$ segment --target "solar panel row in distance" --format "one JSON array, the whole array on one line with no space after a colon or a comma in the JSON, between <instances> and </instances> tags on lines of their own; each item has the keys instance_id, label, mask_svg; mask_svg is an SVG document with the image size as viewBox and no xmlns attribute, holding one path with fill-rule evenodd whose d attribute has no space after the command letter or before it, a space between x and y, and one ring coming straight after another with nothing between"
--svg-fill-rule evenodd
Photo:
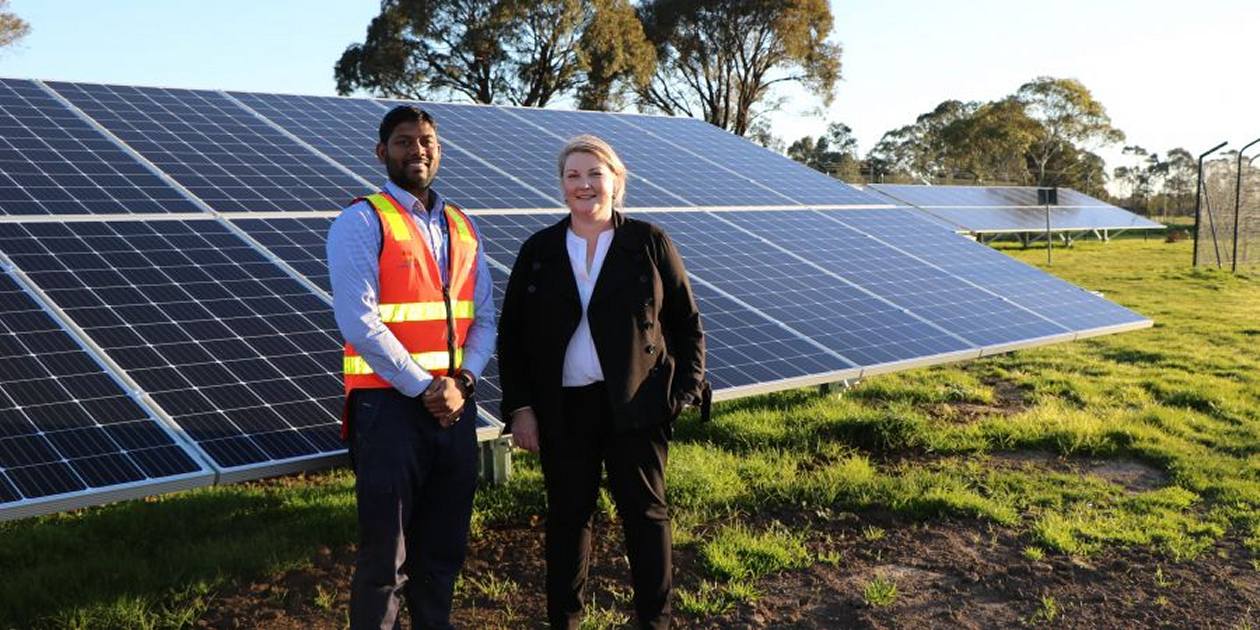
<instances>
[{"instance_id":1,"label":"solar panel row in distance","mask_svg":"<svg viewBox=\"0 0 1260 630\"><path fill-rule=\"evenodd\" d=\"M935 186L884 184L872 184L871 188L897 201L911 205L964 230L977 233L1039 232L1047 230L1046 205L1038 203L1038 188L1032 187ZM1049 206L1049 230L1054 231L1121 230L1134 229L1163 229L1162 225L1133 213L1071 189L1059 188L1057 194L1057 204Z\"/></svg>"},{"instance_id":2,"label":"solar panel row in distance","mask_svg":"<svg viewBox=\"0 0 1260 630\"><path fill-rule=\"evenodd\" d=\"M83 506L118 499L210 484L214 475L179 444L169 430L127 392L17 281L9 272L0 275L0 379L4 385L0 390L0 520Z\"/></svg>"},{"instance_id":3,"label":"solar panel row in distance","mask_svg":"<svg viewBox=\"0 0 1260 630\"><path fill-rule=\"evenodd\" d=\"M0 79L0 215L67 215L200 212L199 208L131 155L85 121L51 94L32 81Z\"/></svg>"}]
</instances>

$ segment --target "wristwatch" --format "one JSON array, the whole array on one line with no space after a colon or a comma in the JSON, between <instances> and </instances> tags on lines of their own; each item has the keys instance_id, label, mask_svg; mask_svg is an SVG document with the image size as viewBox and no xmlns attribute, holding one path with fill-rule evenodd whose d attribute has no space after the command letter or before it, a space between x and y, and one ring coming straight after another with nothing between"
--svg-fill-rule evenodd
<instances>
[{"instance_id":1,"label":"wristwatch","mask_svg":"<svg viewBox=\"0 0 1260 630\"><path fill-rule=\"evenodd\" d=\"M475 392L477 378L471 371L464 369L460 369L457 373L454 379L461 392L462 396L466 399L472 398Z\"/></svg>"}]
</instances>

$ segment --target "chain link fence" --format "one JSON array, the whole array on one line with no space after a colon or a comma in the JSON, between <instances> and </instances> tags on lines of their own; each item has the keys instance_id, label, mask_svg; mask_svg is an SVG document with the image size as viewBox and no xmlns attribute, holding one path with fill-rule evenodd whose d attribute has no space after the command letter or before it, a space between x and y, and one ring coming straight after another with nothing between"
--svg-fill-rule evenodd
<instances>
[{"instance_id":1,"label":"chain link fence","mask_svg":"<svg viewBox=\"0 0 1260 630\"><path fill-rule=\"evenodd\" d=\"M1243 160L1240 179L1237 159L1220 159L1205 163L1197 234L1198 244L1194 265L1199 266L1212 266L1225 269L1260 269L1260 161L1253 163Z\"/></svg>"}]
</instances>

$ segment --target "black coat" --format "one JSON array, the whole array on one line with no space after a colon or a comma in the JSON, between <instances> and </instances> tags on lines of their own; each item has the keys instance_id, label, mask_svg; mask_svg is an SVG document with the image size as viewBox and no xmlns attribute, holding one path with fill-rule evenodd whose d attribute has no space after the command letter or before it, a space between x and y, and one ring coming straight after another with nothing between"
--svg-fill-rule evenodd
<instances>
[{"instance_id":1,"label":"black coat","mask_svg":"<svg viewBox=\"0 0 1260 630\"><path fill-rule=\"evenodd\" d=\"M685 404L707 402L708 386L704 379L704 340L699 313L681 259L672 242L658 226L613 212L614 235L588 305L588 321L612 405L617 430L627 431L672 421ZM522 246L512 270L499 320L498 351L503 416L510 432L511 412L530 405L541 426L561 416L562 370L567 345L580 321L582 309L565 242L571 218L567 218L534 234Z\"/></svg>"}]
</instances>

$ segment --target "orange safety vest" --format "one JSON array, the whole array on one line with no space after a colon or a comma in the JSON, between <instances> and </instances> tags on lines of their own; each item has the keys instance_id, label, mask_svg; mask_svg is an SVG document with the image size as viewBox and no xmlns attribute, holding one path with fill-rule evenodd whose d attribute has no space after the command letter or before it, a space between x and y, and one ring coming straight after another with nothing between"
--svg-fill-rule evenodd
<instances>
[{"instance_id":1,"label":"orange safety vest","mask_svg":"<svg viewBox=\"0 0 1260 630\"><path fill-rule=\"evenodd\" d=\"M457 370L462 364L462 348L475 314L474 299L475 270L478 240L470 221L460 208L448 203L444 208L448 229L449 287L443 287L441 276L432 252L408 210L385 191L354 200L366 200L374 209L382 227L382 247L379 259L379 278L378 311L382 321L421 367L435 376L448 374L452 366ZM350 344L344 346L343 368L346 404L353 390L365 388L393 388L390 383L376 374ZM343 412L342 439L348 439L348 427Z\"/></svg>"}]
</instances>

